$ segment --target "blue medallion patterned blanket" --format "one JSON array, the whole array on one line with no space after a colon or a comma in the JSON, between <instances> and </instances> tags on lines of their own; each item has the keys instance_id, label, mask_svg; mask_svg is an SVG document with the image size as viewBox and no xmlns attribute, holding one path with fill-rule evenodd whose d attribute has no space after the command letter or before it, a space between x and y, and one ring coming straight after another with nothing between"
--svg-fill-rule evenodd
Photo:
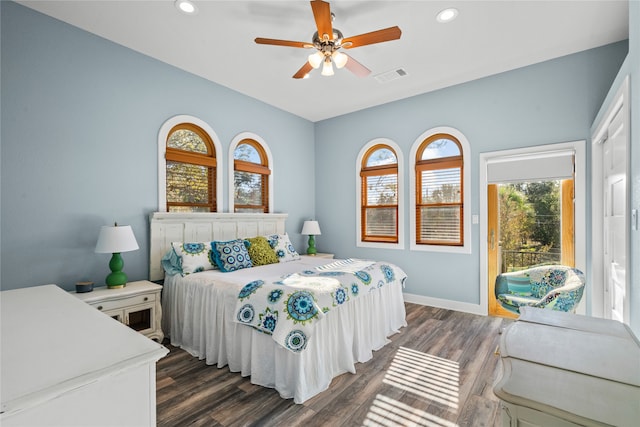
<instances>
[{"instance_id":1,"label":"blue medallion patterned blanket","mask_svg":"<svg viewBox=\"0 0 640 427\"><path fill-rule=\"evenodd\" d=\"M276 342L292 352L300 352L305 348L311 336L315 324L323 318L327 312L362 295L397 281L403 286L406 278L405 272L393 264L357 259L346 259L282 277L274 281L256 280L245 285L239 293L236 308L236 322L247 325L271 335Z\"/></svg>"}]
</instances>

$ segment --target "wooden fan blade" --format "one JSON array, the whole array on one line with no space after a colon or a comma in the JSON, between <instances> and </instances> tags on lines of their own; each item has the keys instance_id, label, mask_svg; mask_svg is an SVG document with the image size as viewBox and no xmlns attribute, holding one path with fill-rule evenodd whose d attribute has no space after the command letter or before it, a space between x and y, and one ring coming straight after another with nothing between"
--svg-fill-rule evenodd
<instances>
[{"instance_id":1,"label":"wooden fan blade","mask_svg":"<svg viewBox=\"0 0 640 427\"><path fill-rule=\"evenodd\" d=\"M360 77L364 77L368 76L372 71L357 61L351 56L347 55L348 59L345 65L345 69L346 68L357 76Z\"/></svg>"},{"instance_id":2,"label":"wooden fan blade","mask_svg":"<svg viewBox=\"0 0 640 427\"><path fill-rule=\"evenodd\" d=\"M327 33L329 40L333 40L333 36L332 21L329 3L319 0L314 0L310 2L316 23L317 28L320 39L323 39L323 35Z\"/></svg>"},{"instance_id":3,"label":"wooden fan blade","mask_svg":"<svg viewBox=\"0 0 640 427\"><path fill-rule=\"evenodd\" d=\"M293 76L293 78L298 79L304 78L313 68L309 63L310 62L305 62L305 63Z\"/></svg>"},{"instance_id":4,"label":"wooden fan blade","mask_svg":"<svg viewBox=\"0 0 640 427\"><path fill-rule=\"evenodd\" d=\"M349 49L361 46L384 42L399 39L401 36L401 29L397 26L359 35L345 38L342 43L343 48Z\"/></svg>"},{"instance_id":5,"label":"wooden fan blade","mask_svg":"<svg viewBox=\"0 0 640 427\"><path fill-rule=\"evenodd\" d=\"M306 42L293 41L264 38L256 38L255 41L258 44L264 44L271 45L284 46L300 48L308 48L315 47L311 44Z\"/></svg>"}]
</instances>

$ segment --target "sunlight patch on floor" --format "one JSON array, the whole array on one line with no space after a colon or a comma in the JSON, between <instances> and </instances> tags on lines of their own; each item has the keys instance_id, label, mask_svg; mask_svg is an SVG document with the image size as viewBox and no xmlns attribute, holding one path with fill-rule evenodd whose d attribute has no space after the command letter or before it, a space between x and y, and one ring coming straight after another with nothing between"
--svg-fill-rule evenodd
<instances>
[{"instance_id":1,"label":"sunlight patch on floor","mask_svg":"<svg viewBox=\"0 0 640 427\"><path fill-rule=\"evenodd\" d=\"M456 423L446 420L419 409L417 409L398 401L383 395L378 394L373 402L365 419L363 425L369 427L417 426L422 427L458 427Z\"/></svg>"},{"instance_id":2,"label":"sunlight patch on floor","mask_svg":"<svg viewBox=\"0 0 640 427\"><path fill-rule=\"evenodd\" d=\"M434 356L400 346L382 382L393 386L446 406L454 410L458 410L459 396L459 366L457 362Z\"/></svg>"}]
</instances>

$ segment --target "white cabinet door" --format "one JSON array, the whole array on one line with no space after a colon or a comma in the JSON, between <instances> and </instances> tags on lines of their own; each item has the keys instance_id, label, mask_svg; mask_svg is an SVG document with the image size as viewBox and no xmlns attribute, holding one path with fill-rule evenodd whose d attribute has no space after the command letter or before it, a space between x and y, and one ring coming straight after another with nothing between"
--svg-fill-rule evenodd
<instances>
[{"instance_id":1,"label":"white cabinet door","mask_svg":"<svg viewBox=\"0 0 640 427\"><path fill-rule=\"evenodd\" d=\"M124 308L124 323L131 328L145 335L153 334L155 331L155 321L156 317L155 308L155 303L150 304L140 305L137 306Z\"/></svg>"}]
</instances>

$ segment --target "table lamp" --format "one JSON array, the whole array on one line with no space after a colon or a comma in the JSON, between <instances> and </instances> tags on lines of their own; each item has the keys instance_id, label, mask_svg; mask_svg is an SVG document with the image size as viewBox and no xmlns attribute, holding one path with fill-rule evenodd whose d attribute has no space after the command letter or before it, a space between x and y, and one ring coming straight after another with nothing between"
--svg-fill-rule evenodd
<instances>
[{"instance_id":1,"label":"table lamp","mask_svg":"<svg viewBox=\"0 0 640 427\"><path fill-rule=\"evenodd\" d=\"M321 232L318 221L309 220L304 222L301 234L309 236L307 254L310 255L316 255L317 251L315 245L315 235L321 235Z\"/></svg>"},{"instance_id":2,"label":"table lamp","mask_svg":"<svg viewBox=\"0 0 640 427\"><path fill-rule=\"evenodd\" d=\"M127 282L127 275L122 271L124 263L120 253L136 250L139 248L131 227L132 226L118 226L117 223L112 226L102 226L95 249L95 253L112 253L112 257L109 263L109 267L111 272L106 278L106 284L108 288L121 288L125 286Z\"/></svg>"}]
</instances>

